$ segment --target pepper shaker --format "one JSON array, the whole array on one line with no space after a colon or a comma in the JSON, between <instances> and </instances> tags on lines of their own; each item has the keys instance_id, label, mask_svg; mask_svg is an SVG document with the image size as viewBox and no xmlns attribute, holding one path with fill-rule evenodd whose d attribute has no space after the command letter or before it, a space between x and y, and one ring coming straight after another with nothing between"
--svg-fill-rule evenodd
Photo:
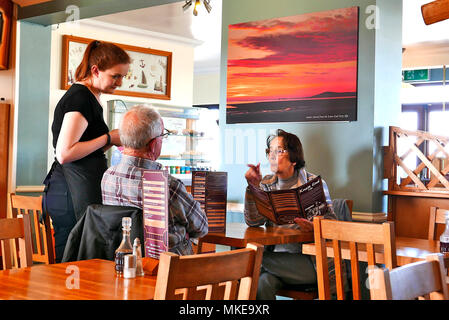
<instances>
[{"instance_id":1,"label":"pepper shaker","mask_svg":"<svg viewBox=\"0 0 449 320\"><path fill-rule=\"evenodd\" d=\"M136 257L136 276L144 276L145 274L143 268L142 257L140 240L139 238L135 238L133 245L133 255L137 256Z\"/></svg>"}]
</instances>

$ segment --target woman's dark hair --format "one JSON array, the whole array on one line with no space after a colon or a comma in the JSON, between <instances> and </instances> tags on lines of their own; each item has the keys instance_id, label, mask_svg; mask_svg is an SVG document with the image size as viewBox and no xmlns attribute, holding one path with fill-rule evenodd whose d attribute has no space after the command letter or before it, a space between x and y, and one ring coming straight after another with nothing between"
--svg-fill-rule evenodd
<instances>
[{"instance_id":1,"label":"woman's dark hair","mask_svg":"<svg viewBox=\"0 0 449 320\"><path fill-rule=\"evenodd\" d=\"M86 79L91 76L91 68L93 65L97 65L100 71L104 71L118 64L129 64L131 60L128 54L123 49L112 43L94 40L95 41L90 42L85 51L83 57L82 61L77 68L75 73L75 77L76 81L81 81Z\"/></svg>"},{"instance_id":2,"label":"woman's dark hair","mask_svg":"<svg viewBox=\"0 0 449 320\"><path fill-rule=\"evenodd\" d=\"M270 150L270 144L273 139L277 137L282 137L283 139L284 147L288 152L289 159L291 163L296 163L295 168L297 171L305 166L304 154L302 145L300 139L295 135L287 132L281 129L277 129L275 134L269 135L266 142L267 146L266 153L268 157Z\"/></svg>"}]
</instances>

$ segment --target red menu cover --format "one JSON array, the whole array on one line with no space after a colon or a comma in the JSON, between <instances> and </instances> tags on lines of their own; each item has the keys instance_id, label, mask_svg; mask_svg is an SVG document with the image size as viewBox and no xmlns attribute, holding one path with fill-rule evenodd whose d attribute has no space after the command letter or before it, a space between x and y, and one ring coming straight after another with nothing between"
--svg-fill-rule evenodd
<instances>
[{"instance_id":1,"label":"red menu cover","mask_svg":"<svg viewBox=\"0 0 449 320\"><path fill-rule=\"evenodd\" d=\"M144 249L145 257L149 257L159 259L160 253L163 252L167 252L169 247L168 242L168 201L169 197L168 174L167 170L143 170L143 216L144 238Z\"/></svg>"}]
</instances>

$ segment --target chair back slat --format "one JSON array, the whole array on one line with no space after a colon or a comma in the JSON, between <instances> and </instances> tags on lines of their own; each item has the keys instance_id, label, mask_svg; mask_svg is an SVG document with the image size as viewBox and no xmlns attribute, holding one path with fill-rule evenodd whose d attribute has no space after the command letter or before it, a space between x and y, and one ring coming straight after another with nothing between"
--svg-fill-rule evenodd
<instances>
[{"instance_id":1,"label":"chair back slat","mask_svg":"<svg viewBox=\"0 0 449 320\"><path fill-rule=\"evenodd\" d=\"M343 273L342 266L341 249L340 242L337 240L333 240L334 262L335 271L336 283L337 297L340 301L344 299L344 292Z\"/></svg>"},{"instance_id":2,"label":"chair back slat","mask_svg":"<svg viewBox=\"0 0 449 320\"><path fill-rule=\"evenodd\" d=\"M337 293L337 299L344 299L344 294L338 292L343 291L343 273L340 268L341 264L343 244L348 245L351 262L352 288L353 300L361 300L361 286L360 281L361 277L359 269L359 259L364 259L365 257L361 250L366 249L366 258L368 262L368 266L373 266L378 262L376 258L376 246L383 246L384 262L386 266L392 267L396 267L397 262L394 232L394 224L391 222L386 222L382 224L327 220L322 217L315 217L313 222L314 224L314 231L316 258L319 298L323 300L331 298L328 270L327 256L328 252L331 248L326 245L326 240L332 240L332 244L334 256ZM359 257L359 249L361 253Z\"/></svg>"},{"instance_id":3,"label":"chair back slat","mask_svg":"<svg viewBox=\"0 0 449 320\"><path fill-rule=\"evenodd\" d=\"M349 243L351 262L352 285L353 297L354 300L359 300L361 299L360 278L359 267L358 250L358 246L356 242L351 241Z\"/></svg>"},{"instance_id":4,"label":"chair back slat","mask_svg":"<svg viewBox=\"0 0 449 320\"><path fill-rule=\"evenodd\" d=\"M375 255L374 244L369 243L367 244L366 245L367 255L368 261L368 265L370 265L372 266L376 264Z\"/></svg>"},{"instance_id":5,"label":"chair back slat","mask_svg":"<svg viewBox=\"0 0 449 320\"><path fill-rule=\"evenodd\" d=\"M256 244L248 244L247 248L225 252L184 256L179 256L175 254L167 252L161 254L155 293L155 299L164 299L169 300L176 299L176 294L181 293L180 289L187 288L183 292L184 299L204 299L208 300L237 299L253 300L256 297L258 280L262 258L263 246Z\"/></svg>"}]
</instances>

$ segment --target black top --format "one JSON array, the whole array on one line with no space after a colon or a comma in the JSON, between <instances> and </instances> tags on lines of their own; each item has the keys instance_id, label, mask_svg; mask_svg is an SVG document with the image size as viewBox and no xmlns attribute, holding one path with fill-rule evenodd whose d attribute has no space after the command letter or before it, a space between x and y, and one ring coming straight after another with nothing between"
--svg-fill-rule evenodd
<instances>
[{"instance_id":1,"label":"black top","mask_svg":"<svg viewBox=\"0 0 449 320\"><path fill-rule=\"evenodd\" d=\"M88 125L81 137L79 141L89 141L107 133L109 130L103 118L103 108L90 90L86 86L79 84L73 84L60 100L55 108L54 119L52 124L53 142L53 146L55 149L61 128L64 116L66 113L75 111L80 112L87 121ZM104 154L101 148L85 157L100 156L104 157Z\"/></svg>"}]
</instances>

